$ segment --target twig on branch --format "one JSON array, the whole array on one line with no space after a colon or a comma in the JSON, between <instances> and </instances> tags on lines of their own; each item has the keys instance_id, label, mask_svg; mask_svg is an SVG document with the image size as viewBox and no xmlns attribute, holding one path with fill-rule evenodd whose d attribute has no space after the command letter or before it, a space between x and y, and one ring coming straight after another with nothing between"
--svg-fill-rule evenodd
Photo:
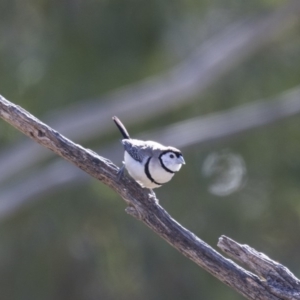
<instances>
[{"instance_id":1,"label":"twig on branch","mask_svg":"<svg viewBox=\"0 0 300 300\"><path fill-rule=\"evenodd\" d=\"M234 289L249 299L257 299L261 300L265 299L278 300L283 298L278 297L274 290L267 285L265 280L250 272L243 269L231 261L225 258L204 242L177 222L159 205L154 196L148 194L147 190L140 187L133 179L126 177L120 181L117 180L117 172L118 168L110 161L98 155L92 151L84 148L74 143L43 123L26 111L0 96L0 117L38 143L51 150L110 187L118 193L126 202L128 206L126 210L129 214L141 221L184 255L209 272L221 281Z\"/></svg>"},{"instance_id":2,"label":"twig on branch","mask_svg":"<svg viewBox=\"0 0 300 300\"><path fill-rule=\"evenodd\" d=\"M51 118L48 123L53 124L63 133L77 141L83 142L107 133L111 129L107 125L107 115L120 115L125 123L129 126L142 120L148 120L155 115L166 113L170 108L181 104L185 105L196 96L200 98L206 90L222 76L227 73L233 68L264 47L272 42L276 37L289 29L295 24L300 22L300 0L289 1L272 12L259 18L249 20L245 22L237 22L226 28L217 35L204 42L184 61L167 71L152 77L113 91L95 100L86 100L55 114L55 118ZM15 154L15 148L10 148L0 154L0 165L8 172L0 172L0 182L45 159L48 157L47 153L40 151L29 143L21 142L16 148L22 149L18 155ZM134 114L138 110L140 114Z\"/></svg>"},{"instance_id":3,"label":"twig on branch","mask_svg":"<svg viewBox=\"0 0 300 300\"><path fill-rule=\"evenodd\" d=\"M259 252L247 245L241 245L226 236L223 236L219 238L218 247L222 249L222 251L229 255L229 256L242 263L248 267L263 280L262 282L269 291L273 294L277 296L281 299L291 299L300 300L300 280L295 277L286 267L272 260L264 254Z\"/></svg>"}]
</instances>

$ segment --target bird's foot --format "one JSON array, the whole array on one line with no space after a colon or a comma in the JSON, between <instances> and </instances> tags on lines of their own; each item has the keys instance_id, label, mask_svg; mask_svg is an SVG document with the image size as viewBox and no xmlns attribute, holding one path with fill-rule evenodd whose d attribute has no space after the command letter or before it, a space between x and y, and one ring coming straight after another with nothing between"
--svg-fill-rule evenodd
<instances>
[{"instance_id":1,"label":"bird's foot","mask_svg":"<svg viewBox=\"0 0 300 300\"><path fill-rule=\"evenodd\" d=\"M125 166L123 165L118 171L117 176L117 180L120 181L124 173Z\"/></svg>"},{"instance_id":2,"label":"bird's foot","mask_svg":"<svg viewBox=\"0 0 300 300\"><path fill-rule=\"evenodd\" d=\"M150 191L149 197L157 204L159 203L158 198L157 200L156 195L152 189L149 189Z\"/></svg>"},{"instance_id":3,"label":"bird's foot","mask_svg":"<svg viewBox=\"0 0 300 300\"><path fill-rule=\"evenodd\" d=\"M156 196L155 192L151 189L149 189L151 195L155 197L156 197Z\"/></svg>"}]
</instances>

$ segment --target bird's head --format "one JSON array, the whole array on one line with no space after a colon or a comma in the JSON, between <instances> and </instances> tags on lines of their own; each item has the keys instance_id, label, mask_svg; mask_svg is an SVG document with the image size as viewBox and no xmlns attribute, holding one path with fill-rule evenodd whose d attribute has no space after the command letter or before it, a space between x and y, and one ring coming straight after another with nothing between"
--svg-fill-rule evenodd
<instances>
[{"instance_id":1,"label":"bird's head","mask_svg":"<svg viewBox=\"0 0 300 300\"><path fill-rule=\"evenodd\" d=\"M185 164L185 161L180 150L177 149L172 147L168 147L170 148L166 150L161 153L159 158L162 165L167 171L171 171L172 173L177 172L178 172L183 164Z\"/></svg>"}]
</instances>

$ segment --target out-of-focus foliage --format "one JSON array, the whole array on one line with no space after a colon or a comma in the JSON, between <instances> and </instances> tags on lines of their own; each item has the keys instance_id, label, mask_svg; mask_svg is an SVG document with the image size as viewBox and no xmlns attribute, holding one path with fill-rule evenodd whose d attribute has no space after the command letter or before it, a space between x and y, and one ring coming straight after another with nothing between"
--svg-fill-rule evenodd
<instances>
[{"instance_id":1,"label":"out-of-focus foliage","mask_svg":"<svg viewBox=\"0 0 300 300\"><path fill-rule=\"evenodd\" d=\"M196 46L232 22L263 14L282 5L285 1L256 0L250 1L226 0L205 1L129 0L68 0L63 1L35 0L1 0L0 8L0 93L40 117L67 107L73 103L99 97L106 92L165 70L187 57ZM127 299L232 299L243 299L240 295L225 286L181 255L141 224L124 213L125 206L119 196L95 180L90 180L88 184L54 191L37 197L34 203L1 223L0 232L0 292L2 300ZM286 265L299 277L300 273L299 237L300 217L300 121L297 117L234 139L202 148L195 147L183 149L187 163L171 182L156 192L163 206L182 224L214 247L220 235L225 234L242 243L247 243ZM273 43L239 66L209 89L201 99L196 97L191 104L171 107L169 112L163 116L133 129L134 133L173 122L230 108L265 97L271 97L300 83L300 28L296 27L286 35L278 37ZM0 139L2 148L20 139L20 133L1 121ZM84 146L96 148L107 146L101 139Z\"/></svg>"}]
</instances>

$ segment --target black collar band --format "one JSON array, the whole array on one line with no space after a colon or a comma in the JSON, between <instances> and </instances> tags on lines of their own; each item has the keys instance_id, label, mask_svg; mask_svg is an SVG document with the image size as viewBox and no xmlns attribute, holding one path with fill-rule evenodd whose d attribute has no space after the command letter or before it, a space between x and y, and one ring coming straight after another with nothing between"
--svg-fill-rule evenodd
<instances>
[{"instance_id":1,"label":"black collar band","mask_svg":"<svg viewBox=\"0 0 300 300\"><path fill-rule=\"evenodd\" d=\"M149 180L157 185L160 185L161 187L162 184L155 181L152 177L149 170L149 165L151 158L152 157L149 157L146 163L144 169L145 167L145 173Z\"/></svg>"}]
</instances>

